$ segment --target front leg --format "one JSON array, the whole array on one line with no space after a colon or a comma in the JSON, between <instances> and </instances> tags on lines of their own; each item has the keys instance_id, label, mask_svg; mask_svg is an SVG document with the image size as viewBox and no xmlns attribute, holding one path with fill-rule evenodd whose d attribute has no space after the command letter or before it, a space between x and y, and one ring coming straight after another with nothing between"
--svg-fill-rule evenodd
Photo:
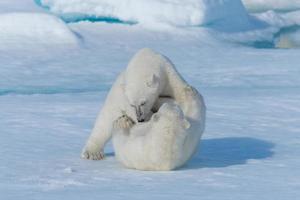
<instances>
[{"instance_id":1,"label":"front leg","mask_svg":"<svg viewBox=\"0 0 300 200\"><path fill-rule=\"evenodd\" d=\"M96 121L95 125L90 136L87 141L86 144L83 149L81 155L82 158L87 159L96 160L100 160L104 158L104 150L103 152L104 147L107 142L111 138L112 132L112 126L113 120L105 120L105 117L104 117L100 115Z\"/></svg>"},{"instance_id":2,"label":"front leg","mask_svg":"<svg viewBox=\"0 0 300 200\"><path fill-rule=\"evenodd\" d=\"M100 160L104 159L104 154L103 150L98 151L97 149L99 148L95 147L90 147L94 145L90 144L88 145L90 146L86 146L83 150L81 154L81 158L85 159L96 160Z\"/></svg>"},{"instance_id":3,"label":"front leg","mask_svg":"<svg viewBox=\"0 0 300 200\"><path fill-rule=\"evenodd\" d=\"M110 139L112 135L113 121L117 119L117 117L121 115L120 110L127 110L129 106L125 97L123 87L122 85L124 81L124 73L121 73L112 87L108 94L102 109L97 119L91 134L86 143L81 153L81 157L85 159L100 160L104 158L104 152L103 150L105 145Z\"/></svg>"},{"instance_id":4,"label":"front leg","mask_svg":"<svg viewBox=\"0 0 300 200\"><path fill-rule=\"evenodd\" d=\"M135 123L130 117L125 114L124 114L116 120L115 121L111 120L113 123L113 125L103 126L106 124L102 124L104 120L102 119L101 121L101 117L97 120L96 124L100 124L99 125L94 127L93 131L84 148L82 152L81 157L85 159L96 160L100 160L104 158L104 155L103 148L106 142L111 138L112 132L112 126L114 126L114 128L128 130L132 127Z\"/></svg>"}]
</instances>

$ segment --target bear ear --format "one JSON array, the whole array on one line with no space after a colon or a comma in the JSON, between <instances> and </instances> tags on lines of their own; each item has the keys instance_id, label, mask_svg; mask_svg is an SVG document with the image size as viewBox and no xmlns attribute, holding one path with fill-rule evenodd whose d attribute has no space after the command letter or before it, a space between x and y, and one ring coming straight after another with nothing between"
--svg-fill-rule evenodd
<instances>
[{"instance_id":1,"label":"bear ear","mask_svg":"<svg viewBox=\"0 0 300 200\"><path fill-rule=\"evenodd\" d=\"M159 82L159 79L154 73L151 78L147 81L147 86L152 87L154 88L158 86Z\"/></svg>"},{"instance_id":2,"label":"bear ear","mask_svg":"<svg viewBox=\"0 0 300 200\"><path fill-rule=\"evenodd\" d=\"M183 126L185 129L189 129L191 125L188 121L189 120L184 119L183 122Z\"/></svg>"}]
</instances>

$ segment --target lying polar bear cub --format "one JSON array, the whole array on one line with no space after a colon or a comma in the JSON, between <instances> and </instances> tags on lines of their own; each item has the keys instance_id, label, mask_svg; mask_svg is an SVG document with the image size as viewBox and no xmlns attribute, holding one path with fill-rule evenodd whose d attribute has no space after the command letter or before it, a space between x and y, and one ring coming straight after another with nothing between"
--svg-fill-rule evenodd
<instances>
[{"instance_id":1,"label":"lying polar bear cub","mask_svg":"<svg viewBox=\"0 0 300 200\"><path fill-rule=\"evenodd\" d=\"M125 167L143 170L170 170L182 165L184 161L184 142L187 136L190 125L188 121L186 120L182 111L179 106L174 103L165 103L160 107L158 112L152 115L150 121L143 123L139 123L135 126L133 121L126 115L124 115L115 121L113 136L113 143L117 158Z\"/></svg>"},{"instance_id":2,"label":"lying polar bear cub","mask_svg":"<svg viewBox=\"0 0 300 200\"><path fill-rule=\"evenodd\" d=\"M115 150L115 154L118 159L125 167L142 170L171 170L182 166L191 156L193 152L194 146L191 142L199 141L199 139L194 131L197 131L197 123L191 119L191 124L185 116L179 105L174 100L167 98L161 100L162 105L158 108L158 112L153 114L149 121L142 123L136 123L129 117L125 114L119 118L114 122L113 137L113 145ZM191 106L196 94L192 88L187 88L186 95L191 101ZM195 141L191 141L192 138Z\"/></svg>"}]
</instances>

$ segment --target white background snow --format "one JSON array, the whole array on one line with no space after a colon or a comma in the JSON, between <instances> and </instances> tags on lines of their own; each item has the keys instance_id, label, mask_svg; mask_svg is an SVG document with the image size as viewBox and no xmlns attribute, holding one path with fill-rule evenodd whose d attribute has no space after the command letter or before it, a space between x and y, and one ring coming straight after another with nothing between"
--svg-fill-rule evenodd
<instances>
[{"instance_id":1,"label":"white background snow","mask_svg":"<svg viewBox=\"0 0 300 200\"><path fill-rule=\"evenodd\" d=\"M244 0L245 5L252 13L247 13L239 0L210 1L190 0L185 2L173 0L163 1L126 1L130 5L127 11L123 1L88 0L48 0L36 1L49 9L39 6L32 0L0 0L0 192L0 200L33 199L137 199L254 200L275 200L297 199L300 195L300 78L300 67L299 30L300 18L298 1L281 1L276 5L274 0ZM183 168L169 172L145 172L125 169L115 160L111 143L106 147L107 159L100 161L89 161L80 159L80 152L109 90L119 72L125 68L131 56L141 47L150 47L168 56L174 63L185 79L204 95L207 106L207 125L200 148L194 158ZM210 16L209 21L191 17L194 12L196 16ZM137 11L142 8L148 10L146 19ZM216 15L205 7L224 10ZM163 16L159 11L160 7L166 9ZM154 13L149 11L151 7L157 9ZM110 21L109 16L119 20ZM128 20L136 23L121 23Z\"/></svg>"}]
</instances>

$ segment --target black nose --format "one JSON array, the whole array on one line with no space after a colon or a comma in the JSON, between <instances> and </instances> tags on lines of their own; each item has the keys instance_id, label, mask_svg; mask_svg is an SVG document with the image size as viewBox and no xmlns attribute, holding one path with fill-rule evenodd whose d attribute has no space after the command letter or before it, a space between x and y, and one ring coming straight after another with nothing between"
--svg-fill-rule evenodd
<instances>
[{"instance_id":1,"label":"black nose","mask_svg":"<svg viewBox=\"0 0 300 200\"><path fill-rule=\"evenodd\" d=\"M144 122L146 120L142 119L139 119L138 122Z\"/></svg>"}]
</instances>

